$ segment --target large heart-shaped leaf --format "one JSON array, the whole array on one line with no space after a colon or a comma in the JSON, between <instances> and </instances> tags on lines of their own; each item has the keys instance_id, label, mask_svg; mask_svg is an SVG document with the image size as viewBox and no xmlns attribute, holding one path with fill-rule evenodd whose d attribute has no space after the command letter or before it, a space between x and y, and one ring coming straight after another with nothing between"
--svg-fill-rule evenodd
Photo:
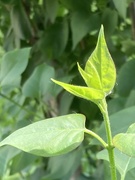
<instances>
[{"instance_id":1,"label":"large heart-shaped leaf","mask_svg":"<svg viewBox=\"0 0 135 180\"><path fill-rule=\"evenodd\" d=\"M134 156L135 158L135 123L131 125L128 129L126 133L122 133L118 134L115 136L114 135L113 142L114 146L124 153L130 156Z\"/></svg>"},{"instance_id":2,"label":"large heart-shaped leaf","mask_svg":"<svg viewBox=\"0 0 135 180\"><path fill-rule=\"evenodd\" d=\"M41 156L53 156L57 155L64 154L78 147L83 140L84 136L85 122L85 116L80 114L70 114L70 115L55 117L57 118L52 118L40 121L27 126L16 131L10 135L0 143L0 146L6 145L10 145L22 150L26 152Z\"/></svg>"}]
</instances>

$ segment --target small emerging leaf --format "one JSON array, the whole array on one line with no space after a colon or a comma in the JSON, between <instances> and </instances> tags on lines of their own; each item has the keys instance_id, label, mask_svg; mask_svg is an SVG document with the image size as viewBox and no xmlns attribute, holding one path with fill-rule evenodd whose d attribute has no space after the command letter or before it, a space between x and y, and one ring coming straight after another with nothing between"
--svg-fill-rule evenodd
<instances>
[{"instance_id":1,"label":"small emerging leaf","mask_svg":"<svg viewBox=\"0 0 135 180\"><path fill-rule=\"evenodd\" d=\"M97 104L99 103L99 100L103 100L107 94L108 95L111 92L114 86L116 78L116 72L114 64L110 54L107 47L104 35L103 25L101 28L98 39L97 45L94 51L86 63L85 70L84 70L78 65L78 69L80 73L88 87L84 87L72 85L61 82L54 80L53 81L57 84L61 86L66 90L76 96L92 101Z\"/></svg>"},{"instance_id":2,"label":"small emerging leaf","mask_svg":"<svg viewBox=\"0 0 135 180\"><path fill-rule=\"evenodd\" d=\"M78 147L83 140L84 136L85 122L85 116L80 114L70 114L72 115L61 116L40 121L27 126L16 131L3 140L0 144L0 146L6 145L10 145L26 152L41 156L45 156L46 157L64 154Z\"/></svg>"},{"instance_id":3,"label":"small emerging leaf","mask_svg":"<svg viewBox=\"0 0 135 180\"><path fill-rule=\"evenodd\" d=\"M96 102L96 100L100 100L104 98L104 93L102 91L87 87L79 86L72 85L65 83L57 81L56 80L52 79L52 81L61 86L66 90L72 94L81 98L82 98L93 101L94 102Z\"/></svg>"},{"instance_id":4,"label":"small emerging leaf","mask_svg":"<svg viewBox=\"0 0 135 180\"><path fill-rule=\"evenodd\" d=\"M113 142L114 146L124 153L132 157L132 156L135 157L135 123L131 125L128 129L126 133L122 133L118 134L113 138Z\"/></svg>"},{"instance_id":5,"label":"small emerging leaf","mask_svg":"<svg viewBox=\"0 0 135 180\"><path fill-rule=\"evenodd\" d=\"M87 85L88 85L93 88L101 90L105 93L106 93L106 95L110 93L114 86L116 79L116 72L114 64L108 49L107 46L105 39L104 34L103 26L102 25L99 33L97 45L95 49L91 55L86 63L85 70L85 72L92 78L87 79ZM86 83L86 80L85 81Z\"/></svg>"}]
</instances>

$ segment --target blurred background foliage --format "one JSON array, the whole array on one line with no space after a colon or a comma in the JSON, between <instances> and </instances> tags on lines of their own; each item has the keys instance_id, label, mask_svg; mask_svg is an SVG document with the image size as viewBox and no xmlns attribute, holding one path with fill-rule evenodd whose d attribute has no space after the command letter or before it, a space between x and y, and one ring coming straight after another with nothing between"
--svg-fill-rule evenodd
<instances>
[{"instance_id":1,"label":"blurred background foliage","mask_svg":"<svg viewBox=\"0 0 135 180\"><path fill-rule=\"evenodd\" d=\"M100 26L104 25L106 39L109 50L114 60L117 71L117 80L115 88L108 98L108 103L109 113L112 117L116 113L115 122L116 128L118 122L122 121L117 114L122 111L127 114L127 121L130 116L128 113L130 111L134 112L135 100L135 2L131 0L39 0L0 0L0 64L1 68L0 75L0 139L2 139L15 130L28 124L47 118L70 113L84 113L87 119L86 124L87 128L91 129L97 132L102 122L102 117L98 109L93 103L74 97L56 85L51 82L50 78L54 78L62 81L80 85L84 84L78 73L76 63L79 62L83 68L86 61L95 47ZM84 180L90 179L93 180L109 180L108 163L96 160L96 153L102 148L95 143L95 146L88 146L88 142L92 140L86 136L82 145L74 151L62 156L47 158L34 156L20 151L11 147L4 147L0 149L0 179L5 180ZM128 180L135 178L135 172L132 170L128 172ZM134 113L132 113L132 120L135 118Z\"/></svg>"}]
</instances>

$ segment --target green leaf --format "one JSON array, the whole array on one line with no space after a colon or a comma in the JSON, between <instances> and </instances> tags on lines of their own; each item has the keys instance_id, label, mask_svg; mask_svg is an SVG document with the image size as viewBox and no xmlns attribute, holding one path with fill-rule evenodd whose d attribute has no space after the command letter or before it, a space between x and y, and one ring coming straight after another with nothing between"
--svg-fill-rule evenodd
<instances>
[{"instance_id":1,"label":"green leaf","mask_svg":"<svg viewBox=\"0 0 135 180\"><path fill-rule=\"evenodd\" d=\"M18 150L12 147L3 147L1 148L0 149L0 179L2 179L2 178L6 173L6 169L10 160L18 154L20 153L20 150Z\"/></svg>"},{"instance_id":2,"label":"green leaf","mask_svg":"<svg viewBox=\"0 0 135 180\"><path fill-rule=\"evenodd\" d=\"M115 136L114 135L113 142L114 146L124 153L132 157L132 156L135 157L135 123L131 125L128 129L126 133L122 133L118 134Z\"/></svg>"},{"instance_id":3,"label":"green leaf","mask_svg":"<svg viewBox=\"0 0 135 180\"><path fill-rule=\"evenodd\" d=\"M117 149L114 150L115 158L115 164L117 169L121 175L121 180L122 178L124 179L126 175L126 173L135 167L135 158L130 157L124 154ZM108 153L107 150L103 150L101 151L97 154L97 158L100 159L106 160L109 161Z\"/></svg>"},{"instance_id":4,"label":"green leaf","mask_svg":"<svg viewBox=\"0 0 135 180\"><path fill-rule=\"evenodd\" d=\"M16 50L12 51L5 54L1 62L0 80L0 85L3 86L13 86L13 84L14 84L19 80L17 79L21 77L20 75L23 73L28 63L28 60L30 52L30 48L22 48L24 49Z\"/></svg>"},{"instance_id":5,"label":"green leaf","mask_svg":"<svg viewBox=\"0 0 135 180\"><path fill-rule=\"evenodd\" d=\"M76 1L70 0L60 0L60 3L64 5L64 7L72 11L72 12L75 11L81 11L82 13L82 11L86 12L87 11L88 12L89 11L89 7L90 3L89 0L85 0L81 1L83 0L78 0L76 4Z\"/></svg>"},{"instance_id":6,"label":"green leaf","mask_svg":"<svg viewBox=\"0 0 135 180\"><path fill-rule=\"evenodd\" d=\"M71 25L72 37L73 45L72 49L75 49L76 46L82 39L83 38L91 31L97 30L99 27L100 22L99 21L99 16L94 14L95 15L91 14L90 14L85 11L76 11L72 13L71 20ZM95 23L96 22L98 23Z\"/></svg>"},{"instance_id":7,"label":"green leaf","mask_svg":"<svg viewBox=\"0 0 135 180\"><path fill-rule=\"evenodd\" d=\"M37 66L34 71L30 77L25 83L22 89L24 95L28 97L38 98L42 96L42 95L46 95L47 96L49 92L52 85L52 82L50 80L51 77L54 77L54 69L52 67L45 64L40 64L42 65Z\"/></svg>"},{"instance_id":8,"label":"green leaf","mask_svg":"<svg viewBox=\"0 0 135 180\"><path fill-rule=\"evenodd\" d=\"M89 81L89 85L93 88L98 89L103 91L104 93L109 94L113 88L116 80L116 72L114 64L110 54L107 47L105 39L104 34L103 26L102 26L99 33L97 45L91 56L89 58L87 62L86 61L85 71L91 78L87 81Z\"/></svg>"},{"instance_id":9,"label":"green leaf","mask_svg":"<svg viewBox=\"0 0 135 180\"><path fill-rule=\"evenodd\" d=\"M127 108L111 115L110 118L110 122L111 126L112 136L114 136L118 134L118 133L125 132L130 125L134 123L135 111L135 106L132 107L128 108ZM106 141L107 139L106 140L105 126L104 122L103 122L98 131L97 134L100 136ZM91 144L99 144L94 138L93 141L92 140Z\"/></svg>"},{"instance_id":10,"label":"green leaf","mask_svg":"<svg viewBox=\"0 0 135 180\"><path fill-rule=\"evenodd\" d=\"M105 33L106 37L110 39L110 35L113 33L117 26L118 22L118 14L116 10L113 10L109 8L105 8L103 12L102 18L102 22L104 26L105 30Z\"/></svg>"},{"instance_id":11,"label":"green leaf","mask_svg":"<svg viewBox=\"0 0 135 180\"><path fill-rule=\"evenodd\" d=\"M69 153L59 156L49 158L47 170L48 174L47 172L43 179L46 180L51 179L49 180L54 179L65 179L65 175L66 176L72 177L71 176L75 171L80 164L82 152L82 148L77 148L77 149ZM63 169L62 171L60 170Z\"/></svg>"},{"instance_id":12,"label":"green leaf","mask_svg":"<svg viewBox=\"0 0 135 180\"><path fill-rule=\"evenodd\" d=\"M68 38L68 30L69 30L68 26L68 22L65 18L65 20L60 20L56 22L51 26L48 27L43 34L39 41L40 47L39 47L44 55L48 57L49 59L52 58L58 58L63 52L67 44Z\"/></svg>"},{"instance_id":13,"label":"green leaf","mask_svg":"<svg viewBox=\"0 0 135 180\"><path fill-rule=\"evenodd\" d=\"M54 23L55 19L57 15L58 7L59 3L58 5L58 0L47 0L45 1L46 9L46 21L49 21L49 19L51 23Z\"/></svg>"},{"instance_id":14,"label":"green leaf","mask_svg":"<svg viewBox=\"0 0 135 180\"><path fill-rule=\"evenodd\" d=\"M68 84L58 81L57 81L53 79L52 78L53 82L54 82L59 85L61 86L66 90L72 94L81 98L82 98L92 101L96 103L96 101L100 100L104 98L104 93L102 91L87 87L79 86L72 85Z\"/></svg>"},{"instance_id":15,"label":"green leaf","mask_svg":"<svg viewBox=\"0 0 135 180\"><path fill-rule=\"evenodd\" d=\"M36 161L38 157L34 155L23 152L21 152L21 153L17 155L17 156L12 159L12 166L10 172L11 170L11 174L14 174L21 171L25 169L33 163L35 162L33 161ZM10 147L4 146L8 148Z\"/></svg>"},{"instance_id":16,"label":"green leaf","mask_svg":"<svg viewBox=\"0 0 135 180\"><path fill-rule=\"evenodd\" d=\"M114 4L120 15L124 20L126 18L127 4L127 0L113 0Z\"/></svg>"},{"instance_id":17,"label":"green leaf","mask_svg":"<svg viewBox=\"0 0 135 180\"><path fill-rule=\"evenodd\" d=\"M69 114L71 115L62 116L54 118L52 118L40 121L27 126L16 131L10 135L0 143L0 146L6 145L10 145L22 150L26 152L41 156L46 156L46 157L64 154L74 149L80 145L83 140L84 136L85 122L85 116L84 116L80 114Z\"/></svg>"},{"instance_id":18,"label":"green leaf","mask_svg":"<svg viewBox=\"0 0 135 180\"><path fill-rule=\"evenodd\" d=\"M119 77L118 75L117 83L118 85L116 86L117 90L120 95L126 97L127 95L128 97L132 89L133 90L135 87L135 81L133 77L135 77L135 61L133 58L133 60L126 62L121 68L119 72Z\"/></svg>"},{"instance_id":19,"label":"green leaf","mask_svg":"<svg viewBox=\"0 0 135 180\"><path fill-rule=\"evenodd\" d=\"M28 38L32 37L33 33L33 31L28 17L24 7L23 6L22 2L19 0L18 2L14 2L16 3L12 6L12 10L10 11L11 15L11 19L12 27L16 36L20 39L30 39Z\"/></svg>"}]
</instances>

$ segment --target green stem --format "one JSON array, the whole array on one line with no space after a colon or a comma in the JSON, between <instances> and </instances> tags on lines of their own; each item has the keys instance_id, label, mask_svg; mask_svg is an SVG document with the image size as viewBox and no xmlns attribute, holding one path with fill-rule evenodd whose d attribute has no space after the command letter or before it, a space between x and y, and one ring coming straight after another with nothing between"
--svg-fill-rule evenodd
<instances>
[{"instance_id":1,"label":"green stem","mask_svg":"<svg viewBox=\"0 0 135 180\"><path fill-rule=\"evenodd\" d=\"M104 119L106 131L108 146L107 148L108 152L109 159L110 165L111 174L112 180L117 180L116 169L114 155L114 148L112 140L112 136L110 122L108 114L107 106L106 101L105 99L101 101L98 105L98 106L100 109Z\"/></svg>"},{"instance_id":2,"label":"green stem","mask_svg":"<svg viewBox=\"0 0 135 180\"><path fill-rule=\"evenodd\" d=\"M104 148L107 148L108 146L108 144L98 135L92 131L87 129L85 129L84 132L94 137L98 140L99 140L101 144L102 144Z\"/></svg>"},{"instance_id":3,"label":"green stem","mask_svg":"<svg viewBox=\"0 0 135 180\"><path fill-rule=\"evenodd\" d=\"M0 92L0 96L1 96L11 102L19 107L24 110L29 114L31 114L35 116L36 116L41 119L42 118L33 112L25 108L21 105L8 97L5 95L1 93Z\"/></svg>"}]
</instances>

